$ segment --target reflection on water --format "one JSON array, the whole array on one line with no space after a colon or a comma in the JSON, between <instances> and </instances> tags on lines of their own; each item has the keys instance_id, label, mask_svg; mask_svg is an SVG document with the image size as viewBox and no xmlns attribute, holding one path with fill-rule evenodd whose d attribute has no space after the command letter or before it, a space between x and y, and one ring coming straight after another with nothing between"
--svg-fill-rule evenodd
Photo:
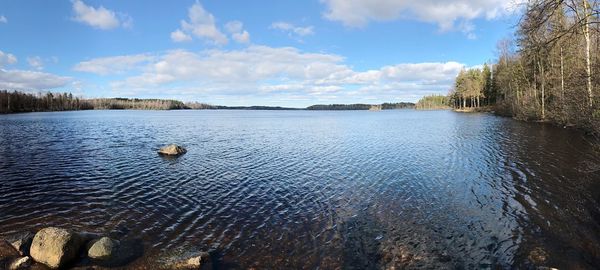
<instances>
[{"instance_id":1,"label":"reflection on water","mask_svg":"<svg viewBox=\"0 0 600 270\"><path fill-rule=\"evenodd\" d=\"M323 112L301 111L90 111L58 113L36 113L0 116L0 236L7 236L24 230L53 225L98 233L122 232L125 238L141 238L145 254L129 266L143 265L173 250L211 250L218 259L218 268L280 268L363 269L399 267L420 268L529 268L534 264L569 269L577 268L592 269L600 264L600 157L582 135L573 131L537 124L524 123L484 114L458 114L446 111ZM175 142L186 147L189 153L177 159L163 159L155 153L159 146ZM532 257L533 249L543 253L541 261Z\"/></svg>"}]
</instances>

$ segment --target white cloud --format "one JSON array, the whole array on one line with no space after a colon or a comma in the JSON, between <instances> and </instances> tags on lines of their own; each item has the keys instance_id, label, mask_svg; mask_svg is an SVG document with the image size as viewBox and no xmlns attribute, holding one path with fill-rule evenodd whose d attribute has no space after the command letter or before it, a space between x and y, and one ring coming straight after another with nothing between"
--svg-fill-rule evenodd
<instances>
[{"instance_id":1,"label":"white cloud","mask_svg":"<svg viewBox=\"0 0 600 270\"><path fill-rule=\"evenodd\" d=\"M33 68L37 70L42 70L44 67L44 63L42 59L38 56L33 56L35 57L28 57L27 60L28 64Z\"/></svg>"},{"instance_id":2,"label":"white cloud","mask_svg":"<svg viewBox=\"0 0 600 270\"><path fill-rule=\"evenodd\" d=\"M36 71L18 70L14 69L10 70L3 69L4 66L17 63L17 58L12 54L0 51L0 89L13 90L46 90L64 86L71 82L72 78L59 76L53 74ZM30 57L26 59L30 65L33 63L32 67L37 67L33 65L39 64L39 70L43 65L43 60L39 57ZM57 61L57 58L53 57L49 61Z\"/></svg>"},{"instance_id":3,"label":"white cloud","mask_svg":"<svg viewBox=\"0 0 600 270\"><path fill-rule=\"evenodd\" d=\"M231 34L232 39L239 43L249 43L250 41L250 35L247 31L243 29L243 23L239 21L230 21L225 25L225 29Z\"/></svg>"},{"instance_id":4,"label":"white cloud","mask_svg":"<svg viewBox=\"0 0 600 270\"><path fill-rule=\"evenodd\" d=\"M6 65L9 65L17 63L17 59L13 54L7 53L6 53L0 50L0 68Z\"/></svg>"},{"instance_id":5,"label":"white cloud","mask_svg":"<svg viewBox=\"0 0 600 270\"><path fill-rule=\"evenodd\" d=\"M8 23L8 22L7 18L3 15L0 15L0 23Z\"/></svg>"},{"instance_id":6,"label":"white cloud","mask_svg":"<svg viewBox=\"0 0 600 270\"><path fill-rule=\"evenodd\" d=\"M475 26L472 22L468 21L462 21L457 27L467 38L473 40L477 38L476 34L474 33L475 27Z\"/></svg>"},{"instance_id":7,"label":"white cloud","mask_svg":"<svg viewBox=\"0 0 600 270\"><path fill-rule=\"evenodd\" d=\"M226 24L225 25L225 29L230 33L238 33L243 31L243 23L239 21L231 21Z\"/></svg>"},{"instance_id":8,"label":"white cloud","mask_svg":"<svg viewBox=\"0 0 600 270\"><path fill-rule=\"evenodd\" d=\"M349 27L364 27L371 21L389 21L402 18L409 19L414 19L425 22L434 23L438 25L441 31L447 31L455 29L457 23L466 23L472 29L458 29L468 34L474 30L474 26L469 21L478 18L494 19L512 12L527 0L422 0L418 1L406 0L375 0L371 1L357 0L321 0L327 7L324 17L333 21L338 21Z\"/></svg>"},{"instance_id":9,"label":"white cloud","mask_svg":"<svg viewBox=\"0 0 600 270\"><path fill-rule=\"evenodd\" d=\"M58 62L58 58L54 56L52 57L44 58L37 56L33 56L31 57L27 57L27 61L30 67L36 70L43 70L45 66L46 63L56 63Z\"/></svg>"},{"instance_id":10,"label":"white cloud","mask_svg":"<svg viewBox=\"0 0 600 270\"><path fill-rule=\"evenodd\" d=\"M245 30L239 33L234 33L233 32L232 37L236 42L241 43L249 43L250 41L250 34L246 31Z\"/></svg>"},{"instance_id":11,"label":"white cloud","mask_svg":"<svg viewBox=\"0 0 600 270\"><path fill-rule=\"evenodd\" d=\"M45 90L63 87L69 84L72 80L71 78L59 76L53 74L35 71L15 70L8 70L0 69L0 89L15 90Z\"/></svg>"},{"instance_id":12,"label":"white cloud","mask_svg":"<svg viewBox=\"0 0 600 270\"><path fill-rule=\"evenodd\" d=\"M150 62L154 57L150 55L146 54L139 54L135 55L117 56L109 57L97 58L86 61L81 62L74 66L74 70L76 71L92 73L100 75L121 74L134 69L145 63Z\"/></svg>"},{"instance_id":13,"label":"white cloud","mask_svg":"<svg viewBox=\"0 0 600 270\"><path fill-rule=\"evenodd\" d=\"M450 79L451 81L456 76L461 69L465 67L463 64L456 62L447 62L443 63L437 62L430 62L428 63L418 63L402 64L391 66L386 66L380 69L380 71L383 77L388 80L403 82L411 81L434 82L446 82Z\"/></svg>"},{"instance_id":14,"label":"white cloud","mask_svg":"<svg viewBox=\"0 0 600 270\"><path fill-rule=\"evenodd\" d=\"M178 30L175 31L171 33L171 37L172 41L177 42L182 42L191 41L192 39L193 38L189 35L178 29Z\"/></svg>"},{"instance_id":15,"label":"white cloud","mask_svg":"<svg viewBox=\"0 0 600 270\"><path fill-rule=\"evenodd\" d=\"M83 1L79 0L73 0L73 10L75 14L73 19L76 21L87 24L95 28L106 30L109 29L113 29L121 26L125 28L130 28L132 25L132 19L129 15L121 13L118 14L111 10L107 9L102 6L97 8L90 6L86 5Z\"/></svg>"},{"instance_id":16,"label":"white cloud","mask_svg":"<svg viewBox=\"0 0 600 270\"><path fill-rule=\"evenodd\" d=\"M275 22L271 24L270 28L280 30L287 33L290 37L302 37L315 34L314 33L314 27L312 26L300 27L287 22Z\"/></svg>"},{"instance_id":17,"label":"white cloud","mask_svg":"<svg viewBox=\"0 0 600 270\"><path fill-rule=\"evenodd\" d=\"M188 17L189 21L183 20L181 22L181 28L171 33L171 39L176 42L186 41L193 36L202 39L208 40L213 43L219 45L224 45L228 43L228 38L217 28L215 19L213 15L204 9L200 3L197 1L188 9Z\"/></svg>"},{"instance_id":18,"label":"white cloud","mask_svg":"<svg viewBox=\"0 0 600 270\"><path fill-rule=\"evenodd\" d=\"M323 53L307 53L291 47L276 48L255 45L241 50L209 50L198 52L183 50L168 51L144 63L137 74L109 83L113 90L118 92L125 91L133 94L166 93L190 96L223 96L235 99L244 97L286 100L309 100L313 102L324 100L351 98L358 102L374 97L384 101L416 99L423 94L437 93L445 94L451 86L456 74L466 65L456 62L408 63L385 66L377 69L361 71L355 70L345 62L344 58L338 55Z\"/></svg>"}]
</instances>

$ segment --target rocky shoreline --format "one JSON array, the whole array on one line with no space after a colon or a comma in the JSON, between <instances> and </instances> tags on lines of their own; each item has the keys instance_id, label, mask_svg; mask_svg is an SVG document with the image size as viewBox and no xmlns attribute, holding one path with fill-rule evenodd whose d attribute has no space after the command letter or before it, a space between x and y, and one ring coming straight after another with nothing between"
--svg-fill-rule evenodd
<instances>
[{"instance_id":1,"label":"rocky shoreline","mask_svg":"<svg viewBox=\"0 0 600 270\"><path fill-rule=\"evenodd\" d=\"M46 227L34 233L26 232L8 239L0 239L0 269L15 270L71 269L105 269L125 267L128 263L142 256L134 252L136 243L126 239L114 239L108 236L74 231L67 229L55 227ZM178 270L189 269L212 269L211 256L206 252L198 252L196 253L157 259L154 269L174 269Z\"/></svg>"}]
</instances>

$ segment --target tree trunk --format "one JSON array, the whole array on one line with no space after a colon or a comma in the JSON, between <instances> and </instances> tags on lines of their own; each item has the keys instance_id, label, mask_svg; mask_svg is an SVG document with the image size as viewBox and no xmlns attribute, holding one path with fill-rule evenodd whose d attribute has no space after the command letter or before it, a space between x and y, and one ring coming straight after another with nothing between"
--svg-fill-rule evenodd
<instances>
[{"instance_id":1,"label":"tree trunk","mask_svg":"<svg viewBox=\"0 0 600 270\"><path fill-rule=\"evenodd\" d=\"M565 110L565 93L564 74L564 61L563 48L561 45L560 50L560 63L561 83L561 105L563 120L564 122Z\"/></svg>"},{"instance_id":2,"label":"tree trunk","mask_svg":"<svg viewBox=\"0 0 600 270\"><path fill-rule=\"evenodd\" d=\"M533 97L536 101L538 97L538 91L537 87L538 81L538 76L536 70L537 70L535 66L536 66L536 62L539 66L539 62L537 59L537 54L534 58L533 72L533 76L534 80L533 87L534 92L533 93Z\"/></svg>"},{"instance_id":3,"label":"tree trunk","mask_svg":"<svg viewBox=\"0 0 600 270\"><path fill-rule=\"evenodd\" d=\"M589 106L591 107L593 104L592 81L591 83L591 64L590 45L591 47L590 41L589 20L588 15L589 17L588 10L588 4L587 0L583 0L583 18L584 27L583 32L585 40L585 56L586 68L587 84L587 88L589 99Z\"/></svg>"},{"instance_id":4,"label":"tree trunk","mask_svg":"<svg viewBox=\"0 0 600 270\"><path fill-rule=\"evenodd\" d=\"M540 70L540 74L541 78L540 77L541 89L541 117L543 121L545 118L545 71L543 66L542 61L538 61L538 65Z\"/></svg>"}]
</instances>

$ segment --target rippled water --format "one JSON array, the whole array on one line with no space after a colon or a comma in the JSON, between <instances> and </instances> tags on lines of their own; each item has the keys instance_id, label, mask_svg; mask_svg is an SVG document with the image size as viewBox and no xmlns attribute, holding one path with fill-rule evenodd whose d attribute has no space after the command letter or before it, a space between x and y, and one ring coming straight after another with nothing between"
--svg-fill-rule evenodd
<instances>
[{"instance_id":1,"label":"rippled water","mask_svg":"<svg viewBox=\"0 0 600 270\"><path fill-rule=\"evenodd\" d=\"M0 237L52 225L105 234L119 232L120 237L141 240L145 254L125 267L151 266L153 260L176 250L211 250L219 268L363 269L400 267L417 268L529 268L535 264L570 269L600 267L600 158L596 149L578 132L540 124L525 123L485 114L462 114L445 111L422 112L400 110L379 112L253 111L97 111L0 115ZM177 159L162 158L155 153L158 148L167 143L177 143L186 147L189 153ZM530 254L541 254L547 259L537 262Z\"/></svg>"}]
</instances>

